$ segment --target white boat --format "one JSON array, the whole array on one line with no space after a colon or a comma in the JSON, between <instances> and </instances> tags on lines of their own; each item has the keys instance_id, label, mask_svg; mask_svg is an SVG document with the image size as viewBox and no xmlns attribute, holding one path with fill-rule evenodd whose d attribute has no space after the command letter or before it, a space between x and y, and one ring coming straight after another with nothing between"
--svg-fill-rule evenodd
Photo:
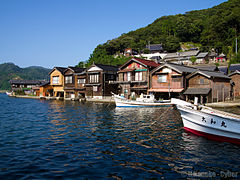
<instances>
[{"instance_id":1,"label":"white boat","mask_svg":"<svg viewBox=\"0 0 240 180\"><path fill-rule=\"evenodd\" d=\"M205 137L209 139L214 140L234 143L236 144L240 144L240 116L234 114L228 113L210 108L211 107L193 105L193 104L177 99L172 98L171 101L174 105L175 104L181 115L184 127L185 130L197 135Z\"/></svg>"},{"instance_id":2,"label":"white boat","mask_svg":"<svg viewBox=\"0 0 240 180\"><path fill-rule=\"evenodd\" d=\"M5 93L9 96L13 95L12 94L12 92L5 91L7 92Z\"/></svg>"},{"instance_id":3,"label":"white boat","mask_svg":"<svg viewBox=\"0 0 240 180\"><path fill-rule=\"evenodd\" d=\"M152 107L167 106L171 106L173 105L170 100L167 100L157 101L154 99L154 95L143 95L139 98L136 98L136 100L130 100L125 98L125 97L114 94L113 93L114 102L115 100L116 107Z\"/></svg>"}]
</instances>

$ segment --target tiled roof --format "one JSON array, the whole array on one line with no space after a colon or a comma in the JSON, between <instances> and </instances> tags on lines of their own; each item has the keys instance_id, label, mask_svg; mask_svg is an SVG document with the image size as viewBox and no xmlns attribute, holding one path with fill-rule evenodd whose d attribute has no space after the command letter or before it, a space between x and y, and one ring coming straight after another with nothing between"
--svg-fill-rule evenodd
<instances>
[{"instance_id":1,"label":"tiled roof","mask_svg":"<svg viewBox=\"0 0 240 180\"><path fill-rule=\"evenodd\" d=\"M137 61L147 66L154 67L156 67L160 65L161 64L159 64L154 61L142 59L134 57L133 59L132 57L132 59Z\"/></svg>"},{"instance_id":2,"label":"tiled roof","mask_svg":"<svg viewBox=\"0 0 240 180\"><path fill-rule=\"evenodd\" d=\"M233 72L237 70L240 71L240 64L231 64L231 66L229 68L230 72ZM227 66L221 66L223 67L219 67L219 69L220 71L225 73L226 75L227 73Z\"/></svg>"},{"instance_id":3,"label":"tiled roof","mask_svg":"<svg viewBox=\"0 0 240 180\"><path fill-rule=\"evenodd\" d=\"M196 68L202 70L215 71L219 71L219 68L215 65L210 65L212 66L208 65L196 65L198 66L193 66Z\"/></svg>"},{"instance_id":4,"label":"tiled roof","mask_svg":"<svg viewBox=\"0 0 240 180\"><path fill-rule=\"evenodd\" d=\"M55 69L56 69L62 73L62 75L67 68L63 67L55 67Z\"/></svg>"},{"instance_id":5,"label":"tiled roof","mask_svg":"<svg viewBox=\"0 0 240 180\"><path fill-rule=\"evenodd\" d=\"M162 44L154 44L150 45L145 45L147 46L145 47L151 51L162 51L163 49Z\"/></svg>"},{"instance_id":6,"label":"tiled roof","mask_svg":"<svg viewBox=\"0 0 240 180\"><path fill-rule=\"evenodd\" d=\"M72 70L73 70L74 73L80 73L86 70L86 68L74 67L68 67Z\"/></svg>"},{"instance_id":7,"label":"tiled roof","mask_svg":"<svg viewBox=\"0 0 240 180\"><path fill-rule=\"evenodd\" d=\"M205 95L209 93L211 89L212 88L187 88L185 92L183 94L187 95L196 94L201 94Z\"/></svg>"},{"instance_id":8,"label":"tiled roof","mask_svg":"<svg viewBox=\"0 0 240 180\"><path fill-rule=\"evenodd\" d=\"M194 50L192 51L178 52L173 53L169 53L163 58L166 59L179 59L193 56L197 56L199 52L199 50Z\"/></svg>"},{"instance_id":9,"label":"tiled roof","mask_svg":"<svg viewBox=\"0 0 240 180\"><path fill-rule=\"evenodd\" d=\"M229 77L233 75L238 74L240 75L240 71L237 70L233 72L228 75Z\"/></svg>"},{"instance_id":10,"label":"tiled roof","mask_svg":"<svg viewBox=\"0 0 240 180\"><path fill-rule=\"evenodd\" d=\"M202 74L204 76L209 77L207 78L215 77L229 79L231 79L222 72L212 71L201 70L197 70L197 71L189 75L187 78L189 78L195 75L196 74Z\"/></svg>"},{"instance_id":11,"label":"tiled roof","mask_svg":"<svg viewBox=\"0 0 240 180\"><path fill-rule=\"evenodd\" d=\"M14 84L25 85L40 85L45 83L48 81L36 80L24 80L12 79L11 81L10 79L10 84Z\"/></svg>"},{"instance_id":12,"label":"tiled roof","mask_svg":"<svg viewBox=\"0 0 240 180\"><path fill-rule=\"evenodd\" d=\"M201 53L200 53L195 57L200 58L205 58L208 54L208 52L203 52Z\"/></svg>"},{"instance_id":13,"label":"tiled roof","mask_svg":"<svg viewBox=\"0 0 240 180\"><path fill-rule=\"evenodd\" d=\"M117 66L107 65L99 64L95 64L96 66L104 70L105 71L116 71L117 72L118 71L118 67Z\"/></svg>"}]
</instances>

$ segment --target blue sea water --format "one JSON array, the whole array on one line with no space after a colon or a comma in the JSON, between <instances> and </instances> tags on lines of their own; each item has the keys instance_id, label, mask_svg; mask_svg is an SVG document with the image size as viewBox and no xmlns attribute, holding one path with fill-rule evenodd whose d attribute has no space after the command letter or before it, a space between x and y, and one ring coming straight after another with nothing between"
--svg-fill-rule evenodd
<instances>
[{"instance_id":1,"label":"blue sea water","mask_svg":"<svg viewBox=\"0 0 240 180\"><path fill-rule=\"evenodd\" d=\"M0 179L171 179L200 178L240 178L240 147L236 145L228 143L217 142L193 135L184 131L182 127L182 122L179 114L176 109L171 107L157 108L115 108L113 104L90 103L85 103L70 101L53 101L15 98L9 97L4 94L0 94Z\"/></svg>"}]
</instances>

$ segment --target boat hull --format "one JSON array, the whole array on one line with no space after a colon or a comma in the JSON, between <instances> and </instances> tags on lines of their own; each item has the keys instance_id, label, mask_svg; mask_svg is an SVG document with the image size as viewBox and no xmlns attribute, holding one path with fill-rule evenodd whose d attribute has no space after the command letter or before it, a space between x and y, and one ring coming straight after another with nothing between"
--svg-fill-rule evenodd
<instances>
[{"instance_id":1,"label":"boat hull","mask_svg":"<svg viewBox=\"0 0 240 180\"><path fill-rule=\"evenodd\" d=\"M169 107L174 105L169 101L170 102L145 102L139 101L129 100L125 98L114 94L115 95L113 95L116 106L117 107L135 107L133 108L140 107Z\"/></svg>"},{"instance_id":2,"label":"boat hull","mask_svg":"<svg viewBox=\"0 0 240 180\"><path fill-rule=\"evenodd\" d=\"M125 102L123 101L115 101L116 105L116 107L170 107L173 105L170 103L144 103L132 101Z\"/></svg>"},{"instance_id":3,"label":"boat hull","mask_svg":"<svg viewBox=\"0 0 240 180\"><path fill-rule=\"evenodd\" d=\"M196 110L177 105L177 107L181 115L184 127L185 130L197 135L205 137L212 140L223 141L239 144L240 144L240 120L235 118L229 117L226 116L222 117L213 113L208 113L198 110Z\"/></svg>"}]
</instances>

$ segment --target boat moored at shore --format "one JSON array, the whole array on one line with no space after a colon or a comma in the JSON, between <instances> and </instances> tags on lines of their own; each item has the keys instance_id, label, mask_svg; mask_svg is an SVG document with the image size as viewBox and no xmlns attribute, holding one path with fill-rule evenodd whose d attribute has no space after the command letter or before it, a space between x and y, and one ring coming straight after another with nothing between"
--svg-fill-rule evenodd
<instances>
[{"instance_id":1,"label":"boat moored at shore","mask_svg":"<svg viewBox=\"0 0 240 180\"><path fill-rule=\"evenodd\" d=\"M238 144L240 144L240 116L234 114L228 113L210 108L205 106L197 106L182 100L171 98L171 102L175 104L181 115L184 127L185 130L197 135L205 137L212 140L228 142Z\"/></svg>"},{"instance_id":2,"label":"boat moored at shore","mask_svg":"<svg viewBox=\"0 0 240 180\"><path fill-rule=\"evenodd\" d=\"M115 100L116 107L162 107L169 107L174 105L169 101L171 100L167 100L157 101L155 100L153 95L143 95L135 100L131 100L119 95L113 94L114 102Z\"/></svg>"}]
</instances>

